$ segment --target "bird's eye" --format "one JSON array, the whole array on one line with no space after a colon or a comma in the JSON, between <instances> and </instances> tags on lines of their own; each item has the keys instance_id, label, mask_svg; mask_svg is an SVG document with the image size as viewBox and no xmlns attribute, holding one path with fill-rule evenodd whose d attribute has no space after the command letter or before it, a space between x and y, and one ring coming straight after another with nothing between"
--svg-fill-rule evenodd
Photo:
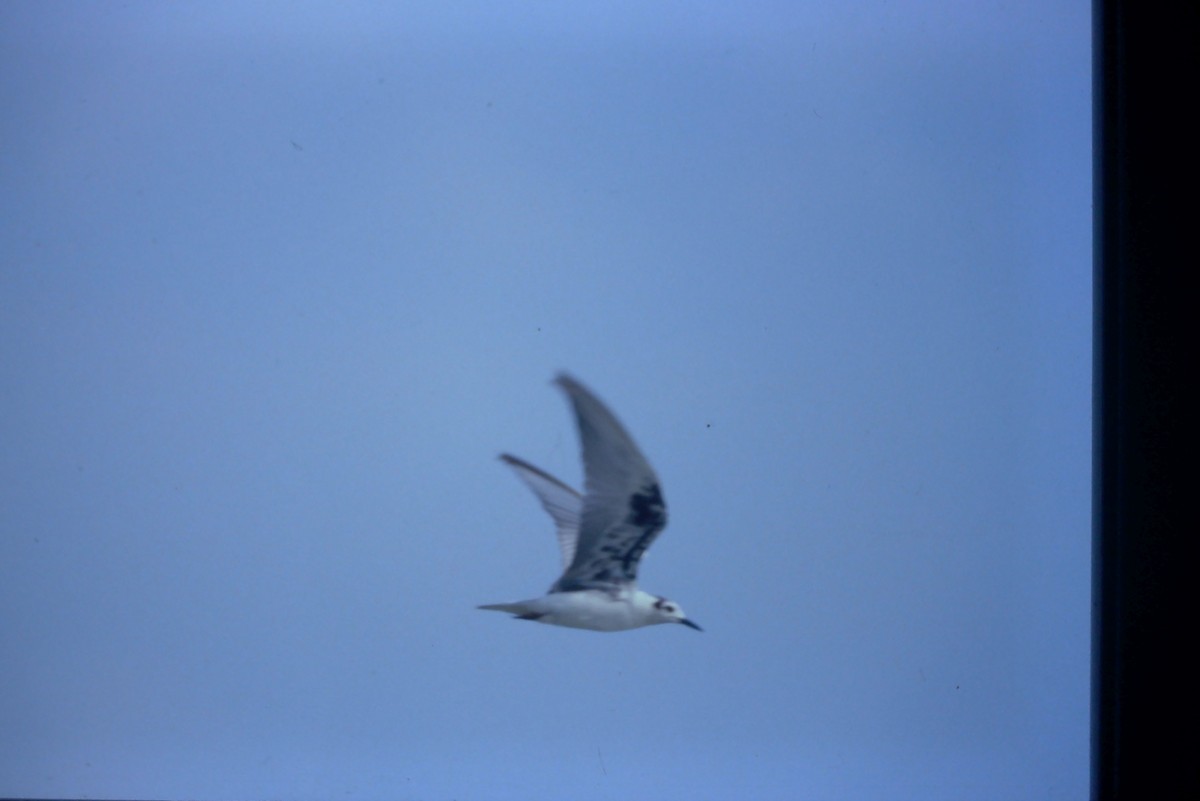
<instances>
[{"instance_id":1,"label":"bird's eye","mask_svg":"<svg viewBox=\"0 0 1200 801\"><path fill-rule=\"evenodd\" d=\"M669 604L668 604L664 607L667 612L672 613L676 611L674 606Z\"/></svg>"}]
</instances>

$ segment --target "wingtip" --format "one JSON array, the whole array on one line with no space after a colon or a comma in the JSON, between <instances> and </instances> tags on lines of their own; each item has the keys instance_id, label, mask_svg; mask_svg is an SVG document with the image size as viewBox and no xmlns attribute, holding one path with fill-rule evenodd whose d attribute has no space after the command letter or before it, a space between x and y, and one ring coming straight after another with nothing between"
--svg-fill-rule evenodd
<instances>
[{"instance_id":1,"label":"wingtip","mask_svg":"<svg viewBox=\"0 0 1200 801\"><path fill-rule=\"evenodd\" d=\"M581 382L573 376L565 371L559 371L551 383L564 391L569 395L575 395L581 393L590 394Z\"/></svg>"}]
</instances>

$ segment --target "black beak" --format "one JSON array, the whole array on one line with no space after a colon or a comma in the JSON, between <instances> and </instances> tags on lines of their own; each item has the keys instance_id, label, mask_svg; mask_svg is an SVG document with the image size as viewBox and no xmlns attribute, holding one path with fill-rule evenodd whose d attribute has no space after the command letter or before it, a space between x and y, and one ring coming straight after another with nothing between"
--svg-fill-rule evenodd
<instances>
[{"instance_id":1,"label":"black beak","mask_svg":"<svg viewBox=\"0 0 1200 801\"><path fill-rule=\"evenodd\" d=\"M677 621L682 624L698 631L704 631L701 627L692 621L685 618Z\"/></svg>"}]
</instances>

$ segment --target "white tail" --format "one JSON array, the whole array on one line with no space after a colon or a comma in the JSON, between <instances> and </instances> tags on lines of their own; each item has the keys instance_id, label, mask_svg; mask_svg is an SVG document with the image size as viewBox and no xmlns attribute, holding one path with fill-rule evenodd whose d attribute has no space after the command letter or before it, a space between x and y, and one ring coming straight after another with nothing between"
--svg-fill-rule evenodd
<instances>
[{"instance_id":1,"label":"white tail","mask_svg":"<svg viewBox=\"0 0 1200 801\"><path fill-rule=\"evenodd\" d=\"M481 605L477 607L478 609L499 611L506 612L513 614L522 614L528 611L527 607L520 603L502 603L498 604Z\"/></svg>"}]
</instances>

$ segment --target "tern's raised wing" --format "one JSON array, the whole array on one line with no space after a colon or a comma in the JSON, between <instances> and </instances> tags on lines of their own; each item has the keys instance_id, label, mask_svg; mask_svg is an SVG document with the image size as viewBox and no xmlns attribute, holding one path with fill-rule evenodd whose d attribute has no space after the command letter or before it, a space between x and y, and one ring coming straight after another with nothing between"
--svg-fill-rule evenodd
<instances>
[{"instance_id":1,"label":"tern's raised wing","mask_svg":"<svg viewBox=\"0 0 1200 801\"><path fill-rule=\"evenodd\" d=\"M519 458L503 453L499 458L513 468L521 479L537 496L543 507L555 521L564 570L568 567L574 558L579 531L583 499L579 493L559 480Z\"/></svg>"},{"instance_id":2,"label":"tern's raised wing","mask_svg":"<svg viewBox=\"0 0 1200 801\"><path fill-rule=\"evenodd\" d=\"M667 523L666 511L657 476L614 415L584 386L569 376L560 374L555 383L564 390L571 402L578 423L585 473L585 488L577 547L568 567L551 590L564 591L635 582L640 558Z\"/></svg>"}]
</instances>

